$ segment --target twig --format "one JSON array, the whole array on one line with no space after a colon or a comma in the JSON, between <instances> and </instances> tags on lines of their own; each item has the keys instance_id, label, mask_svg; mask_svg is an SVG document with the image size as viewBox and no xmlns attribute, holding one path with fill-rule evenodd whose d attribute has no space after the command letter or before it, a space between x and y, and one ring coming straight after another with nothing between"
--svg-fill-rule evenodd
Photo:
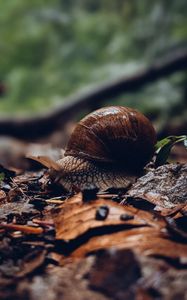
<instances>
[{"instance_id":1,"label":"twig","mask_svg":"<svg viewBox=\"0 0 187 300\"><path fill-rule=\"evenodd\" d=\"M71 97L64 100L64 104L57 109L47 114L29 118L8 118L0 120L0 135L8 135L26 140L33 140L40 138L49 134L56 130L57 128L66 124L66 122L76 115L84 108L92 106L96 103L102 104L103 101L113 98L125 92L133 92L150 83L179 71L187 69L187 49L180 51L164 60L158 61L154 63L149 67L130 77L123 77L117 80L109 82L82 94Z\"/></svg>"},{"instance_id":2,"label":"twig","mask_svg":"<svg viewBox=\"0 0 187 300\"><path fill-rule=\"evenodd\" d=\"M39 234L43 233L43 229L40 227L34 227L26 225L14 224L0 224L0 228L2 228L6 230L20 231L27 234Z\"/></svg>"}]
</instances>

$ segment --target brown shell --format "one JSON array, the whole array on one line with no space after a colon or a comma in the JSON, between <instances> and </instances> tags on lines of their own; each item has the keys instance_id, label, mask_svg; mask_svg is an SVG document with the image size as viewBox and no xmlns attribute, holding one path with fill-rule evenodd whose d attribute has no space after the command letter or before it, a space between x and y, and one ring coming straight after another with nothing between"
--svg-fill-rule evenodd
<instances>
[{"instance_id":1,"label":"brown shell","mask_svg":"<svg viewBox=\"0 0 187 300\"><path fill-rule=\"evenodd\" d=\"M88 115L79 122L73 132L66 149L65 156L72 155L70 156L85 158L92 161L117 163L124 166L134 168L139 168L145 165L151 158L154 152L154 147L156 140L156 133L150 121L141 113L131 108L119 106L113 106L109 107L105 107L95 111Z\"/></svg>"}]
</instances>

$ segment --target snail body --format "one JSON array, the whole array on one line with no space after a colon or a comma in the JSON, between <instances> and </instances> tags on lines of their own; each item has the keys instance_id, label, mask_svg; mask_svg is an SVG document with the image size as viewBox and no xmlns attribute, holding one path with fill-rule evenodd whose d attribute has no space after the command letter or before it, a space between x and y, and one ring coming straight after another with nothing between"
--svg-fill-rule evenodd
<instances>
[{"instance_id":1,"label":"snail body","mask_svg":"<svg viewBox=\"0 0 187 300\"><path fill-rule=\"evenodd\" d=\"M147 162L150 160L154 152L154 146L156 142L156 133L150 121L141 113L133 109L120 106L112 106L99 109L88 115L79 122L75 128L71 136L65 151L64 158L56 162L60 170L52 171L51 176L57 181L70 191L74 185L82 189L89 185L95 186L101 189L127 187L134 182L137 177L142 171Z\"/></svg>"}]
</instances>

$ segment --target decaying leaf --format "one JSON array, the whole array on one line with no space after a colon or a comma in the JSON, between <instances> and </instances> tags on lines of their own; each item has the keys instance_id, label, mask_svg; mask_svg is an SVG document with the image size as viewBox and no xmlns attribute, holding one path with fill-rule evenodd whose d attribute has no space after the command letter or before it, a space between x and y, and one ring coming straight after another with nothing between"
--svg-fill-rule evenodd
<instances>
[{"instance_id":1,"label":"decaying leaf","mask_svg":"<svg viewBox=\"0 0 187 300\"><path fill-rule=\"evenodd\" d=\"M3 287L3 293L0 287L0 298L4 299L21 298L35 298L38 293L48 300L57 300L62 297L66 299L96 299L101 300L118 299L170 299L173 280L175 287L174 297L179 300L184 294L187 275L186 267L187 257L187 233L186 229L187 215L186 190L186 179L187 165L170 164L151 171L137 181L130 190L123 204L118 203L124 198L125 191L115 191L116 195L107 191L102 194L95 190L87 190L68 199L66 194L59 194L53 186L51 194L41 188L40 179L41 174L28 172L14 178L10 182L8 189L2 186L2 191L9 196L10 203L1 203L0 218L3 222L0 228L1 241L0 248L2 259L0 266L0 283ZM11 290L10 285L14 286L15 290ZM59 263L58 268L54 265Z\"/></svg>"},{"instance_id":2,"label":"decaying leaf","mask_svg":"<svg viewBox=\"0 0 187 300\"><path fill-rule=\"evenodd\" d=\"M112 247L119 249L133 249L140 254L151 256L161 256L174 258L187 257L187 245L183 244L172 239L171 228L166 220L157 214L155 215L154 211L150 212L136 208L130 205L120 205L110 200L100 198L94 201L84 202L80 193L70 199L65 201L62 205L58 207L56 214L54 216L54 222L56 230L56 239L63 241L62 252L66 255L68 254L75 258L80 258L85 256L90 253L103 249L109 249ZM175 225L175 232L174 237L177 231ZM184 237L181 232L181 237Z\"/></svg>"},{"instance_id":3,"label":"decaying leaf","mask_svg":"<svg viewBox=\"0 0 187 300\"><path fill-rule=\"evenodd\" d=\"M58 207L58 214L54 217L54 221L56 229L56 238L61 240L68 241L76 238L84 234L92 229L99 229L103 231L104 226L106 231L108 227L113 227L113 231L120 230L118 227L120 228L140 226L152 226L156 228L163 228L165 224L164 220L158 218L156 223L155 220L155 216L148 212L142 211L132 207L125 207L114 202L109 200L101 199L87 203L82 202L79 195L78 198L74 197L64 202L62 206Z\"/></svg>"},{"instance_id":4,"label":"decaying leaf","mask_svg":"<svg viewBox=\"0 0 187 300\"><path fill-rule=\"evenodd\" d=\"M47 250L43 247L36 245L35 247L31 245L22 244L20 248L19 241L15 240L13 244L10 238L3 238L0 245L1 260L0 269L0 278L1 280L3 274L6 278L20 278L25 276L29 274L42 265L46 258Z\"/></svg>"},{"instance_id":5,"label":"decaying leaf","mask_svg":"<svg viewBox=\"0 0 187 300\"><path fill-rule=\"evenodd\" d=\"M33 205L26 202L21 201L19 202L7 203L3 204L1 208L0 209L0 221L2 221L6 219L7 217L11 215L11 216L18 215L27 214L34 215L38 214L38 211L35 209L34 209Z\"/></svg>"},{"instance_id":6,"label":"decaying leaf","mask_svg":"<svg viewBox=\"0 0 187 300\"><path fill-rule=\"evenodd\" d=\"M120 232L91 237L88 242L80 246L72 252L71 256L75 258L79 257L83 257L89 254L102 249L108 249L112 247L119 249L132 249L141 254L148 256L160 256L174 258L178 258L183 257L187 258L187 245L175 242L170 240L167 234L153 228L142 227L134 229L120 231Z\"/></svg>"}]
</instances>

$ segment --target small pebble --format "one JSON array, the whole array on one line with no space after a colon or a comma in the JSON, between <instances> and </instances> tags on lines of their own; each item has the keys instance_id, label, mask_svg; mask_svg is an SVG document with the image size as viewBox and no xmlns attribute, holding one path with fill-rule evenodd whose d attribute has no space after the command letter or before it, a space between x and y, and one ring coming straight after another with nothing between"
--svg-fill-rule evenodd
<instances>
[{"instance_id":1,"label":"small pebble","mask_svg":"<svg viewBox=\"0 0 187 300\"><path fill-rule=\"evenodd\" d=\"M123 214L120 216L120 220L122 221L126 221L134 219L134 216L133 215Z\"/></svg>"},{"instance_id":2,"label":"small pebble","mask_svg":"<svg viewBox=\"0 0 187 300\"><path fill-rule=\"evenodd\" d=\"M109 210L108 206L100 206L96 211L96 220L105 220L107 217L109 213Z\"/></svg>"}]
</instances>

